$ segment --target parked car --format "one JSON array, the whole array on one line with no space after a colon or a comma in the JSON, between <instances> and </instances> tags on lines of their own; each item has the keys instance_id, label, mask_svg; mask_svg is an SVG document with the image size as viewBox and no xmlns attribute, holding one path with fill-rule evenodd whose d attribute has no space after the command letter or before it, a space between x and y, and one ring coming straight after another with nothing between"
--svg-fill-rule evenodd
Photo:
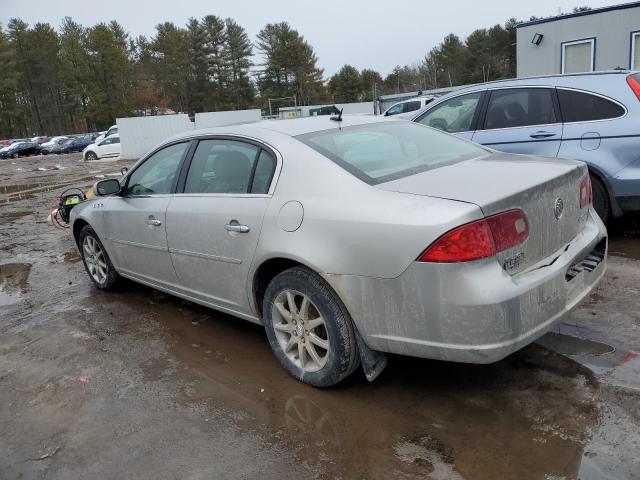
<instances>
[{"instance_id":1,"label":"parked car","mask_svg":"<svg viewBox=\"0 0 640 480\"><path fill-rule=\"evenodd\" d=\"M486 83L455 91L438 99L414 116L414 121L449 132L500 151L581 160L587 163L591 177L595 209L605 223L613 216L618 217L627 211L640 210L640 74L625 71L559 75Z\"/></svg>"},{"instance_id":2,"label":"parked car","mask_svg":"<svg viewBox=\"0 0 640 480\"><path fill-rule=\"evenodd\" d=\"M112 135L114 135L118 134L118 129L117 125L113 125L105 132L101 132L100 136L99 136L95 139L95 143L99 143L104 139Z\"/></svg>"},{"instance_id":3,"label":"parked car","mask_svg":"<svg viewBox=\"0 0 640 480\"><path fill-rule=\"evenodd\" d=\"M64 146L68 143L72 142L73 140L72 138L64 137L53 137L56 139L41 145L41 152L43 155L52 154L60 154L64 152Z\"/></svg>"},{"instance_id":4,"label":"parked car","mask_svg":"<svg viewBox=\"0 0 640 480\"><path fill-rule=\"evenodd\" d=\"M50 137L46 136L36 136L32 138L31 137L31 141L36 143L40 145L49 141L50 139Z\"/></svg>"},{"instance_id":5,"label":"parked car","mask_svg":"<svg viewBox=\"0 0 640 480\"><path fill-rule=\"evenodd\" d=\"M93 138L89 135L85 135L83 136L77 137L70 139L71 140L60 145L60 153L65 153L82 152L85 148L93 143Z\"/></svg>"},{"instance_id":6,"label":"parked car","mask_svg":"<svg viewBox=\"0 0 640 480\"><path fill-rule=\"evenodd\" d=\"M415 123L370 116L331 118L325 116L222 127L181 134L168 140L137 162L120 181L111 178L94 184L95 197L71 210L72 232L90 278L99 289L111 290L122 276L263 325L272 348L282 365L299 380L322 388L337 383L361 365L371 380L385 367L385 352L459 362L490 363L501 359L543 335L592 290L605 271L607 236L603 223L591 207L588 167L582 162L503 154Z\"/></svg>"},{"instance_id":7,"label":"parked car","mask_svg":"<svg viewBox=\"0 0 640 480\"><path fill-rule=\"evenodd\" d=\"M37 143L29 141L23 142L17 142L12 144L5 150L0 153L1 158L16 158L25 156L36 155L40 154L40 147Z\"/></svg>"},{"instance_id":8,"label":"parked car","mask_svg":"<svg viewBox=\"0 0 640 480\"><path fill-rule=\"evenodd\" d=\"M433 102L436 97L432 95L416 97L410 99L399 102L393 105L386 110L383 114L385 116L390 116L407 114L421 109L432 102Z\"/></svg>"},{"instance_id":9,"label":"parked car","mask_svg":"<svg viewBox=\"0 0 640 480\"><path fill-rule=\"evenodd\" d=\"M91 144L85 147L83 151L83 156L84 160L94 160L102 158L116 157L120 155L121 151L120 138L118 134L114 134L104 139L98 143Z\"/></svg>"},{"instance_id":10,"label":"parked car","mask_svg":"<svg viewBox=\"0 0 640 480\"><path fill-rule=\"evenodd\" d=\"M68 138L67 136L54 136L48 141L41 144L43 151L45 151L49 152L51 147L55 147L54 146L59 144L62 140L64 140Z\"/></svg>"}]
</instances>

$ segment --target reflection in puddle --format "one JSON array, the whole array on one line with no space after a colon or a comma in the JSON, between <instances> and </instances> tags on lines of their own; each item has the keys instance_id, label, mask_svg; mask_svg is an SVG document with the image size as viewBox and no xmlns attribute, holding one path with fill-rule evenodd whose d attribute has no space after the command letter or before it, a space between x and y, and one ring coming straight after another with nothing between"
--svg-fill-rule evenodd
<instances>
[{"instance_id":1,"label":"reflection in puddle","mask_svg":"<svg viewBox=\"0 0 640 480\"><path fill-rule=\"evenodd\" d=\"M615 348L604 343L553 332L549 332L538 340L537 343L546 347L558 353L565 355L593 355L597 356L609 354L614 352Z\"/></svg>"},{"instance_id":2,"label":"reflection in puddle","mask_svg":"<svg viewBox=\"0 0 640 480\"><path fill-rule=\"evenodd\" d=\"M170 348L167 354L144 366L144 379L187 383L178 399L181 404L223 411L241 427L256 432L288 449L295 460L320 467L329 478L530 478L553 476L575 477L589 433L599 423L595 399L596 383L589 370L567 358L535 345L497 364L484 366L456 364L393 356L385 373L373 383L367 383L360 371L335 388L319 390L297 382L282 369L271 352L262 327L132 285L126 295L110 296L116 302L109 309L122 309L152 319ZM137 334L140 342L151 341L146 327ZM135 330L137 322L127 322L122 328Z\"/></svg>"},{"instance_id":3,"label":"reflection in puddle","mask_svg":"<svg viewBox=\"0 0 640 480\"><path fill-rule=\"evenodd\" d=\"M4 223L8 223L12 221L28 215L30 215L34 213L33 211L15 211L13 212L8 212L0 213L0 224Z\"/></svg>"},{"instance_id":4,"label":"reflection in puddle","mask_svg":"<svg viewBox=\"0 0 640 480\"><path fill-rule=\"evenodd\" d=\"M26 291L28 278L30 273L31 265L24 263L11 263L0 265L0 306L4 306L13 304L19 302L21 298L21 294Z\"/></svg>"}]
</instances>

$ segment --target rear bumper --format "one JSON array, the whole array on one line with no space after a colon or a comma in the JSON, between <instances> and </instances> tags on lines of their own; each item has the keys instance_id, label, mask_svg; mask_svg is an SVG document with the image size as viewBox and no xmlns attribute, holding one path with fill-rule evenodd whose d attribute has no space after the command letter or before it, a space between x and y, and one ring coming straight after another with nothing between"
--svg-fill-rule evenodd
<instances>
[{"instance_id":1,"label":"rear bumper","mask_svg":"<svg viewBox=\"0 0 640 480\"><path fill-rule=\"evenodd\" d=\"M494 258L469 263L451 264L414 263L398 278L388 279L343 275L324 275L343 300L367 345L375 350L412 356L468 363L493 363L534 341L552 328L594 288L606 270L606 228L592 209L585 227L568 246L539 264L537 268L511 276L506 273ZM595 253L600 260L585 260Z\"/></svg>"}]
</instances>

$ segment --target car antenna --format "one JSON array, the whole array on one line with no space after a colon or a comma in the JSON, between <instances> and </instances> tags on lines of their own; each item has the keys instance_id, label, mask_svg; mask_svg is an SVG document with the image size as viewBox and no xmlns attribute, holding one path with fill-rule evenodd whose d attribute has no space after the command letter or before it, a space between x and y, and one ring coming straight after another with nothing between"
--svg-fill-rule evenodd
<instances>
[{"instance_id":1,"label":"car antenna","mask_svg":"<svg viewBox=\"0 0 640 480\"><path fill-rule=\"evenodd\" d=\"M342 115L344 107L343 109L340 109L338 115L332 115L330 118L330 120L341 122L342 120Z\"/></svg>"}]
</instances>

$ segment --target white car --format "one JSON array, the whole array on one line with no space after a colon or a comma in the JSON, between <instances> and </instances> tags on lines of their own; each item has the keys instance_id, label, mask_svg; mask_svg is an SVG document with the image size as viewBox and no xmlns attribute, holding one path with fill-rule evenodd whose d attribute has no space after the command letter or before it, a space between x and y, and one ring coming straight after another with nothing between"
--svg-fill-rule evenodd
<instances>
[{"instance_id":1,"label":"white car","mask_svg":"<svg viewBox=\"0 0 640 480\"><path fill-rule=\"evenodd\" d=\"M95 160L102 158L118 157L121 151L120 138L118 134L114 134L97 143L92 144L86 147L83 151L83 159L86 161Z\"/></svg>"},{"instance_id":2,"label":"white car","mask_svg":"<svg viewBox=\"0 0 640 480\"><path fill-rule=\"evenodd\" d=\"M416 97L410 99L399 102L393 105L386 110L383 114L385 116L390 116L406 114L416 111L423 108L434 100L436 97L432 95Z\"/></svg>"},{"instance_id":3,"label":"white car","mask_svg":"<svg viewBox=\"0 0 640 480\"><path fill-rule=\"evenodd\" d=\"M96 138L95 142L93 142L97 144L100 142L104 139L113 135L119 134L118 133L118 129L117 125L112 125L106 132L102 132L102 134Z\"/></svg>"},{"instance_id":4,"label":"white car","mask_svg":"<svg viewBox=\"0 0 640 480\"><path fill-rule=\"evenodd\" d=\"M54 136L56 137L52 137L49 141L42 144L41 145L42 148L45 149L56 146L59 142L68 138L67 136Z\"/></svg>"}]
</instances>

